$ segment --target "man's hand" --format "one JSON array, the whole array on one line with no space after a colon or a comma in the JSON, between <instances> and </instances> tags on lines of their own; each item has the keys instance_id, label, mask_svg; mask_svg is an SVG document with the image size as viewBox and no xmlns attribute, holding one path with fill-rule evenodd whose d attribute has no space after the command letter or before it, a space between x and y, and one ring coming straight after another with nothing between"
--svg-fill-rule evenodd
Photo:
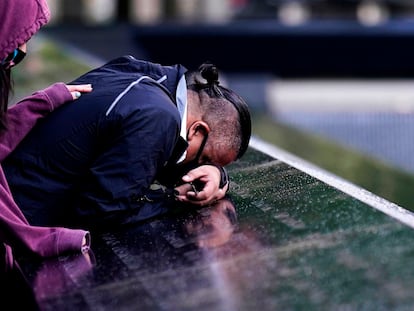
<instances>
[{"instance_id":1,"label":"man's hand","mask_svg":"<svg viewBox=\"0 0 414 311\"><path fill-rule=\"evenodd\" d=\"M219 187L221 177L219 169L212 165L202 165L188 172L182 179L185 183L182 185L175 188L178 193L176 197L178 201L192 204L202 206L208 205L224 197L228 188L228 183L221 190ZM199 189L193 186L194 182L203 184L203 188Z\"/></svg>"}]
</instances>

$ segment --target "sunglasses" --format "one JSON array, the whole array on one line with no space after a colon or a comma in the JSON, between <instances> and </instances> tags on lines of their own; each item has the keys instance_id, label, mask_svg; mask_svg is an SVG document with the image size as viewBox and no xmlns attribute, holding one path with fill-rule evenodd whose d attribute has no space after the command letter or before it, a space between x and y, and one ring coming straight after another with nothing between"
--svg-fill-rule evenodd
<instances>
[{"instance_id":1,"label":"sunglasses","mask_svg":"<svg viewBox=\"0 0 414 311\"><path fill-rule=\"evenodd\" d=\"M7 56L1 63L4 69L9 69L22 61L26 55L27 54L18 48L17 48Z\"/></svg>"}]
</instances>

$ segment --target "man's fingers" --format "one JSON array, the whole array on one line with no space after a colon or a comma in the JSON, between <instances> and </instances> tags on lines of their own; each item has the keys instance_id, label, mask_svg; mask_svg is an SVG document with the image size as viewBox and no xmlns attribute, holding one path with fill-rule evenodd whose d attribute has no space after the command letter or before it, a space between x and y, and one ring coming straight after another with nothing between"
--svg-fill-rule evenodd
<instances>
[{"instance_id":1,"label":"man's fingers","mask_svg":"<svg viewBox=\"0 0 414 311\"><path fill-rule=\"evenodd\" d=\"M175 188L175 191L177 191L177 195L181 195L185 196L188 192L192 190L192 188L190 184L186 183L186 184L181 185Z\"/></svg>"},{"instance_id":2,"label":"man's fingers","mask_svg":"<svg viewBox=\"0 0 414 311\"><path fill-rule=\"evenodd\" d=\"M186 175L185 174L182 178L183 181L189 183L187 182L191 182L198 178L199 177L191 172L193 171L188 172Z\"/></svg>"}]
</instances>

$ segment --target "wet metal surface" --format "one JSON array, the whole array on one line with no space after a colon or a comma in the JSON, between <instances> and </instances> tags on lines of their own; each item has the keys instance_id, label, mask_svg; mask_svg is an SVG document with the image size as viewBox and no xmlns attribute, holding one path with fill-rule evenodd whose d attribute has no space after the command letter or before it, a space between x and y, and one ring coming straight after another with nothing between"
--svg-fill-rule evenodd
<instances>
[{"instance_id":1,"label":"wet metal surface","mask_svg":"<svg viewBox=\"0 0 414 311\"><path fill-rule=\"evenodd\" d=\"M231 165L229 169L232 181L229 199L221 201L213 206L190 213L179 209L174 214L156 219L118 232L110 232L93 236L92 252L89 258L85 256L65 257L38 264L25 262L22 266L29 287L33 289L33 298L41 310L273 310L411 310L414 306L414 300L411 289L414 285L414 268L411 264L414 254L414 233L413 229L365 203L290 165L251 148L242 160Z\"/></svg>"}]
</instances>

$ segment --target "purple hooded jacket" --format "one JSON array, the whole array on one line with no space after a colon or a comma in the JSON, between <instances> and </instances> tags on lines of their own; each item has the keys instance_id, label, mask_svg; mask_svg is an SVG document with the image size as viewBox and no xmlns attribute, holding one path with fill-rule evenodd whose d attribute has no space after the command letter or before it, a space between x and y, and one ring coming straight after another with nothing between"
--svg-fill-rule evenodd
<instances>
[{"instance_id":1,"label":"purple hooded jacket","mask_svg":"<svg viewBox=\"0 0 414 311\"><path fill-rule=\"evenodd\" d=\"M13 266L13 249L19 249L42 257L55 256L67 252L82 252L82 239L87 238L89 248L89 232L85 231L58 227L38 227L29 225L26 219L14 201L2 169L0 166L0 264L5 261L5 271ZM7 131L0 133L0 163L12 151L31 129L35 125L36 121L64 103L72 100L72 96L63 83L57 83L44 90L34 93L9 109L6 116L8 127ZM40 0L0 0L0 61L16 48L26 42L45 24L49 21L50 15L46 1ZM2 271L4 267L0 267L0 276Z\"/></svg>"}]
</instances>

